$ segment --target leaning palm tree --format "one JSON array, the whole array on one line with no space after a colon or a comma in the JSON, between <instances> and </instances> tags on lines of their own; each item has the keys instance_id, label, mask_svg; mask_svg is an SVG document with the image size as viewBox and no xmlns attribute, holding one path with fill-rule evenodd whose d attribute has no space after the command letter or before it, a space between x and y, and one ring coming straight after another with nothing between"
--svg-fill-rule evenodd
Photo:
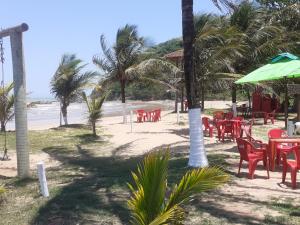
<instances>
[{"instance_id":1,"label":"leaning palm tree","mask_svg":"<svg viewBox=\"0 0 300 225\"><path fill-rule=\"evenodd\" d=\"M106 44L104 35L101 35L100 42L104 57L94 56L93 59L94 64L98 66L102 70L105 72L104 79L103 77L104 82L119 81L121 88L121 97L123 108L123 122L126 123L127 121L126 112L125 91L126 83L129 82L125 72L128 68L136 63L139 55L144 45L144 39L139 36L137 30L137 26L128 24L118 30L116 37L116 42L114 46L109 49Z\"/></svg>"},{"instance_id":2,"label":"leaning palm tree","mask_svg":"<svg viewBox=\"0 0 300 225\"><path fill-rule=\"evenodd\" d=\"M60 63L51 81L51 91L59 101L61 106L61 113L62 113L65 125L68 125L67 114L67 108L71 102L77 101L82 92L84 87L90 82L92 78L98 74L95 72L84 72L82 71L86 64L82 64L82 60L79 59L73 54L70 55L68 54L63 55Z\"/></svg>"},{"instance_id":3,"label":"leaning palm tree","mask_svg":"<svg viewBox=\"0 0 300 225\"><path fill-rule=\"evenodd\" d=\"M0 88L0 116L1 128L1 132L5 132L6 130L6 126L7 122L13 118L14 114L14 108L13 110L14 102L14 95L9 93L13 90L14 85L12 83L8 85Z\"/></svg>"},{"instance_id":4,"label":"leaning palm tree","mask_svg":"<svg viewBox=\"0 0 300 225\"><path fill-rule=\"evenodd\" d=\"M229 176L220 169L215 167L200 169L194 169L189 171L183 176L178 184L172 189L170 194L166 194L169 190L167 182L168 166L169 157L170 157L169 151L162 151L151 153L145 157L142 164L138 166L137 172L133 172L132 175L134 181L132 185L128 184L133 196L128 201L128 205L131 212L131 223L137 225L144 225L181 224L185 221L186 212L183 207L192 199L194 195L216 188L218 186L223 184L228 181Z\"/></svg>"},{"instance_id":5,"label":"leaning palm tree","mask_svg":"<svg viewBox=\"0 0 300 225\"><path fill-rule=\"evenodd\" d=\"M182 26L183 36L184 58L184 66L186 93L189 111L190 142L190 150L189 165L193 167L204 167L208 166L208 162L204 146L202 126L201 117L201 111L199 101L199 95L197 92L196 83L196 79L194 71L194 50L195 30L194 23L193 4L193 0L182 0ZM233 7L230 1L224 0L211 0L220 8L219 2L222 3L225 7L229 8Z\"/></svg>"},{"instance_id":6,"label":"leaning palm tree","mask_svg":"<svg viewBox=\"0 0 300 225\"><path fill-rule=\"evenodd\" d=\"M82 97L84 101L85 101L88 109L88 120L92 127L92 131L94 136L97 136L96 131L96 122L100 119L102 115L101 113L101 109L107 95L105 94L93 96L90 96L89 99L84 91L82 94Z\"/></svg>"}]
</instances>

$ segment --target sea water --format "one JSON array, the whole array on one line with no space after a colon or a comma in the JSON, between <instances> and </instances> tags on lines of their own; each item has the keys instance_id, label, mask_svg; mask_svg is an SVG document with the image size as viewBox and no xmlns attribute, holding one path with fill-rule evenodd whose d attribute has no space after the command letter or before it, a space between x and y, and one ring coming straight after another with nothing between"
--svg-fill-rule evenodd
<instances>
[{"instance_id":1,"label":"sea water","mask_svg":"<svg viewBox=\"0 0 300 225\"><path fill-rule=\"evenodd\" d=\"M27 109L27 113L28 129L45 129L59 126L60 120L60 106L59 102L51 100L52 99L47 100L43 99L44 100L37 100L40 102L38 104L34 104ZM87 119L88 115L87 111L87 107L85 103L71 103L68 107L68 120L69 124L87 123ZM173 101L158 101L153 102L133 101L127 101L127 114L130 114L130 110L145 109L151 109L160 108L164 110L168 109L172 109L173 105ZM122 105L120 101L108 101L103 104L102 109L102 113L103 117L112 116L118 116L122 115ZM7 126L7 130L14 130L14 120L8 122Z\"/></svg>"}]
</instances>

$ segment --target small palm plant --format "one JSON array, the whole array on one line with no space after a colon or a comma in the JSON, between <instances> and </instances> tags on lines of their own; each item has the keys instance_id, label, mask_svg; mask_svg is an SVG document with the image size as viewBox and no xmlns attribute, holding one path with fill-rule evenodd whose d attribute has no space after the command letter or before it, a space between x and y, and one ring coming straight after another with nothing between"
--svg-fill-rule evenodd
<instances>
[{"instance_id":1,"label":"small palm plant","mask_svg":"<svg viewBox=\"0 0 300 225\"><path fill-rule=\"evenodd\" d=\"M142 225L183 224L186 214L185 210L183 208L184 204L190 201L195 194L210 190L228 181L229 177L227 174L217 167L208 167L201 169L194 169L189 171L184 175L179 183L174 187L169 196L166 195L168 188L167 182L168 162L170 157L169 150L151 153L145 157L142 164L138 166L136 173L132 172L134 183L133 185L128 184L133 196L128 201L128 205L131 212L132 224Z\"/></svg>"},{"instance_id":2,"label":"small palm plant","mask_svg":"<svg viewBox=\"0 0 300 225\"><path fill-rule=\"evenodd\" d=\"M88 109L88 119L90 124L91 124L94 137L95 136L97 136L96 131L96 122L100 119L102 115L101 113L101 109L107 95L105 94L99 96L99 95L88 97L87 96L85 92L83 92L82 95L83 100L85 101Z\"/></svg>"},{"instance_id":3,"label":"small palm plant","mask_svg":"<svg viewBox=\"0 0 300 225\"><path fill-rule=\"evenodd\" d=\"M11 92L14 86L12 82L11 84L8 85L0 88L0 116L1 128L1 132L7 131L6 130L6 125L9 120L11 120L14 115L14 109L13 111L14 101L14 96Z\"/></svg>"}]
</instances>

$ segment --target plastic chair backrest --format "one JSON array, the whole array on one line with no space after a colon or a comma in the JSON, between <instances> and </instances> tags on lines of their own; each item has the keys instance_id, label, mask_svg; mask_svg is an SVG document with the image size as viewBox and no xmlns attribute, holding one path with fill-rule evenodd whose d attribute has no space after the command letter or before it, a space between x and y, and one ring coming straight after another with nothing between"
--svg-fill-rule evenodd
<instances>
[{"instance_id":1,"label":"plastic chair backrest","mask_svg":"<svg viewBox=\"0 0 300 225\"><path fill-rule=\"evenodd\" d=\"M232 119L234 115L233 116L233 112L229 112L225 114L225 119L229 119L228 120Z\"/></svg>"},{"instance_id":2,"label":"plastic chair backrest","mask_svg":"<svg viewBox=\"0 0 300 225\"><path fill-rule=\"evenodd\" d=\"M209 128L209 118L207 117L202 117L202 124L204 125L205 129Z\"/></svg>"},{"instance_id":3,"label":"plastic chair backrest","mask_svg":"<svg viewBox=\"0 0 300 225\"><path fill-rule=\"evenodd\" d=\"M234 117L233 120L243 121L245 119L242 117Z\"/></svg>"},{"instance_id":4,"label":"plastic chair backrest","mask_svg":"<svg viewBox=\"0 0 300 225\"><path fill-rule=\"evenodd\" d=\"M246 137L250 139L252 138L250 138L252 134L252 122L248 123L250 122L243 122L241 125L241 131L242 129L241 136L242 136L244 132L246 136Z\"/></svg>"},{"instance_id":5,"label":"plastic chair backrest","mask_svg":"<svg viewBox=\"0 0 300 225\"><path fill-rule=\"evenodd\" d=\"M222 120L221 127L222 125L222 130L224 130L224 133L232 133L234 128L234 125L232 121L228 120L224 120L223 122Z\"/></svg>"},{"instance_id":6,"label":"plastic chair backrest","mask_svg":"<svg viewBox=\"0 0 300 225\"><path fill-rule=\"evenodd\" d=\"M280 129L271 129L270 131L269 129L268 136L270 138L280 138L286 136L286 132L284 130Z\"/></svg>"},{"instance_id":7,"label":"plastic chair backrest","mask_svg":"<svg viewBox=\"0 0 300 225\"><path fill-rule=\"evenodd\" d=\"M216 111L214 112L213 113L213 118L216 119L221 120L219 119L224 119L224 112L222 111Z\"/></svg>"},{"instance_id":8,"label":"plastic chair backrest","mask_svg":"<svg viewBox=\"0 0 300 225\"><path fill-rule=\"evenodd\" d=\"M295 160L297 164L297 168L300 169L300 146L298 145L293 147L292 146L293 153L294 151L295 159Z\"/></svg>"},{"instance_id":9,"label":"plastic chair backrest","mask_svg":"<svg viewBox=\"0 0 300 225\"><path fill-rule=\"evenodd\" d=\"M241 138L237 138L236 140L237 144L237 147L240 154L240 156L242 159L249 160L248 156L249 150L249 142L246 140ZM251 145L250 146L251 148Z\"/></svg>"}]
</instances>

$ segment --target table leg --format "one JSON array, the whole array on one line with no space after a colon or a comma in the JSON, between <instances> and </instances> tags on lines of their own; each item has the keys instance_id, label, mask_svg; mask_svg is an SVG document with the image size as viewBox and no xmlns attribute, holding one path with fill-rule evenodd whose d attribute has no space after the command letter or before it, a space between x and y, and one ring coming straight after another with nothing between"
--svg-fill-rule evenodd
<instances>
[{"instance_id":1,"label":"table leg","mask_svg":"<svg viewBox=\"0 0 300 225\"><path fill-rule=\"evenodd\" d=\"M275 156L276 154L275 155L276 148L275 150L276 144L277 143L273 141L269 141L269 146L270 150L269 148L270 156L270 170L273 171L275 170Z\"/></svg>"}]
</instances>

